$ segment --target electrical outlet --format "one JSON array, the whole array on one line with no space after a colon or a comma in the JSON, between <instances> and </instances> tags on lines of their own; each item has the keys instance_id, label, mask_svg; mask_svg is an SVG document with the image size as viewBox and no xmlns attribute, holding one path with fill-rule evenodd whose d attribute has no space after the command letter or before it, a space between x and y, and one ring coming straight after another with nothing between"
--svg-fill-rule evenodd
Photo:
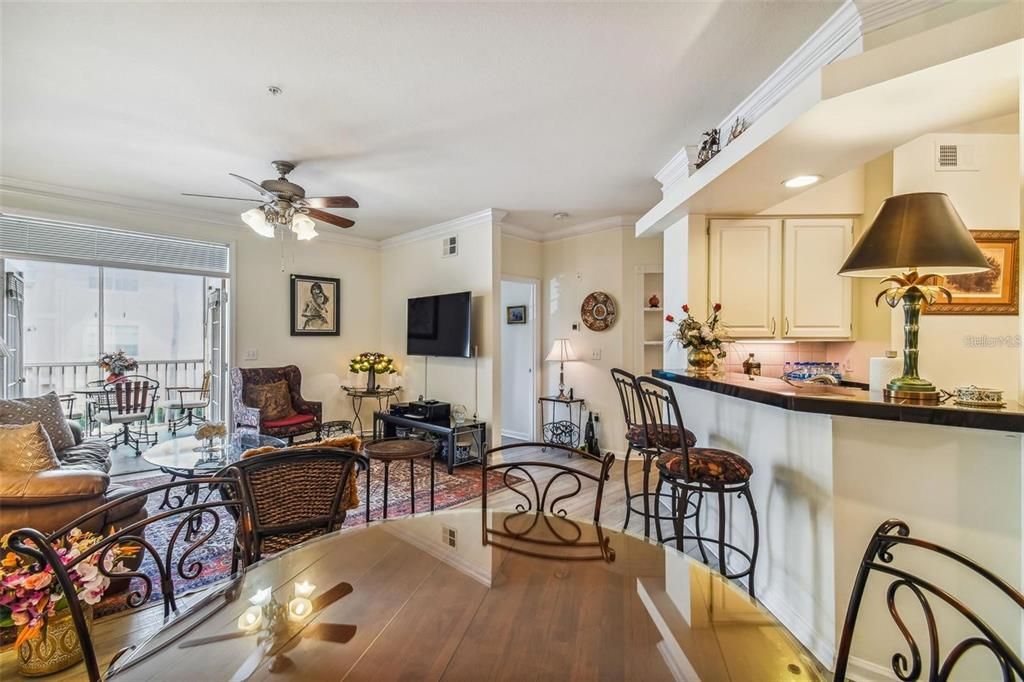
<instances>
[{"instance_id":1,"label":"electrical outlet","mask_svg":"<svg viewBox=\"0 0 1024 682\"><path fill-rule=\"evenodd\" d=\"M248 349L245 351L244 358L246 360L258 360L259 356L257 349Z\"/></svg>"},{"instance_id":2,"label":"electrical outlet","mask_svg":"<svg viewBox=\"0 0 1024 682\"><path fill-rule=\"evenodd\" d=\"M592 411L591 414L594 422L599 422L600 420L600 413L598 412Z\"/></svg>"},{"instance_id":3,"label":"electrical outlet","mask_svg":"<svg viewBox=\"0 0 1024 682\"><path fill-rule=\"evenodd\" d=\"M456 549L456 530L448 526L442 526L442 543L451 548Z\"/></svg>"},{"instance_id":4,"label":"electrical outlet","mask_svg":"<svg viewBox=\"0 0 1024 682\"><path fill-rule=\"evenodd\" d=\"M591 352L591 359L594 360L601 360L601 349L599 348L594 348Z\"/></svg>"}]
</instances>

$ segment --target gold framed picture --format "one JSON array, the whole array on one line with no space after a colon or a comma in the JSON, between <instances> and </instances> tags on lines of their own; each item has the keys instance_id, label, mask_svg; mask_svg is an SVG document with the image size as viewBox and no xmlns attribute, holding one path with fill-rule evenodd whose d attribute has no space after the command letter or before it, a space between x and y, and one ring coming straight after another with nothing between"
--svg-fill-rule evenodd
<instances>
[{"instance_id":1,"label":"gold framed picture","mask_svg":"<svg viewBox=\"0 0 1024 682\"><path fill-rule=\"evenodd\" d=\"M996 315L1018 315L1019 263L1019 232L1014 230L971 230L972 235L991 266L990 271L945 277L939 283L952 293L952 302L947 304L941 296L935 303L924 307L923 314Z\"/></svg>"}]
</instances>

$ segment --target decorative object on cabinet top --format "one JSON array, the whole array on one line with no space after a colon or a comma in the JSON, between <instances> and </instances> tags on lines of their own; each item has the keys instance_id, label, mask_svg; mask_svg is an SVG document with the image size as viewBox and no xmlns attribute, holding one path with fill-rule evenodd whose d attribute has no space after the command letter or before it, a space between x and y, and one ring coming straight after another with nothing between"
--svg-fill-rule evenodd
<instances>
[{"instance_id":1,"label":"decorative object on cabinet top","mask_svg":"<svg viewBox=\"0 0 1024 682\"><path fill-rule=\"evenodd\" d=\"M652 294L648 300L648 307L653 309L660 307L660 300L657 294Z\"/></svg>"},{"instance_id":2,"label":"decorative object on cabinet top","mask_svg":"<svg viewBox=\"0 0 1024 682\"><path fill-rule=\"evenodd\" d=\"M599 291L595 291L586 296L581 307L581 317L585 326L592 331L605 331L613 326L616 320L617 312L615 301L609 294Z\"/></svg>"},{"instance_id":3,"label":"decorative object on cabinet top","mask_svg":"<svg viewBox=\"0 0 1024 682\"><path fill-rule=\"evenodd\" d=\"M698 170L720 152L720 129L714 128L702 134L704 138L699 149L695 166Z\"/></svg>"}]
</instances>

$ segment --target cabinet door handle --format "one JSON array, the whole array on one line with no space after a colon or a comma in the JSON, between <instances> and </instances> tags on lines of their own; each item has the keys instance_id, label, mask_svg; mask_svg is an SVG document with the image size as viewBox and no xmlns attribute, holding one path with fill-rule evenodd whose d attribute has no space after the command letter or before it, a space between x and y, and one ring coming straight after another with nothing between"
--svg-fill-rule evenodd
<instances>
[{"instance_id":1,"label":"cabinet door handle","mask_svg":"<svg viewBox=\"0 0 1024 682\"><path fill-rule=\"evenodd\" d=\"M771 322L771 327L770 334L774 336L776 329L776 321L775 317L772 317Z\"/></svg>"},{"instance_id":2,"label":"cabinet door handle","mask_svg":"<svg viewBox=\"0 0 1024 682\"><path fill-rule=\"evenodd\" d=\"M788 317L784 317L784 335L788 335L789 333L790 327Z\"/></svg>"}]
</instances>

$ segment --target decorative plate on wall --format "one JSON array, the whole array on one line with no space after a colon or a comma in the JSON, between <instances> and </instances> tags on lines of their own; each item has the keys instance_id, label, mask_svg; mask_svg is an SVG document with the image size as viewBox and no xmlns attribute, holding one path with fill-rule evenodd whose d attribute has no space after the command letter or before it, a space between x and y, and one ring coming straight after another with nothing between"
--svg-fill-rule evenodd
<instances>
[{"instance_id":1,"label":"decorative plate on wall","mask_svg":"<svg viewBox=\"0 0 1024 682\"><path fill-rule=\"evenodd\" d=\"M605 331L614 325L616 318L616 304L610 295L600 291L590 293L585 299L581 307L581 315L584 326L593 331Z\"/></svg>"}]
</instances>

